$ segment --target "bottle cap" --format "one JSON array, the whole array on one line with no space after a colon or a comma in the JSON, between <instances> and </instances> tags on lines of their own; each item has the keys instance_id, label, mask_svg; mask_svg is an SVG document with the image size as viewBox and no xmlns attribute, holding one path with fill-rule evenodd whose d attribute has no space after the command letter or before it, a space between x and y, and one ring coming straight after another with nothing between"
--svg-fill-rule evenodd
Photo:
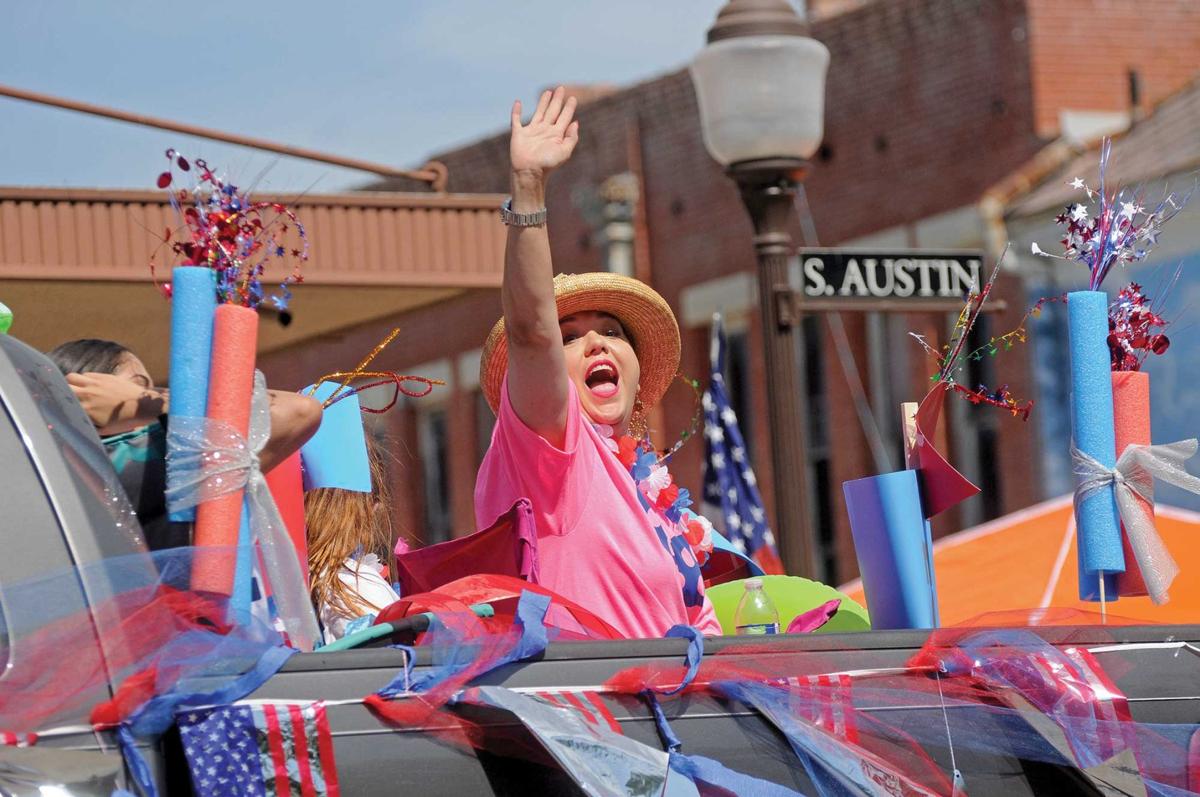
<instances>
[{"instance_id":1,"label":"bottle cap","mask_svg":"<svg viewBox=\"0 0 1200 797\"><path fill-rule=\"evenodd\" d=\"M749 578L744 581L744 589L761 589L763 585L761 578Z\"/></svg>"}]
</instances>

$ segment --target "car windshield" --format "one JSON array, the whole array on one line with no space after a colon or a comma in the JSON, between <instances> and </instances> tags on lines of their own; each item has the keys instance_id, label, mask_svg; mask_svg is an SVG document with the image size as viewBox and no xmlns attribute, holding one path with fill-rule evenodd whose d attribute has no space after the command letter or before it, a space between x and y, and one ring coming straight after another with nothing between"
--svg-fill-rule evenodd
<instances>
[{"instance_id":1,"label":"car windshield","mask_svg":"<svg viewBox=\"0 0 1200 797\"><path fill-rule=\"evenodd\" d=\"M7 337L3 340L3 352L18 376L24 391L11 390L6 397L10 415L21 430L27 454L35 468L39 471L52 504L61 505L63 499L57 491L69 491L79 499L88 518L112 528L115 533L98 533L91 535L101 540L110 555L119 555L145 549L136 515L99 440L97 434L61 375L48 359L29 347ZM37 449L30 428L23 428L35 421L19 409L27 395L38 414L39 426L47 432L65 467L66 484L45 483L57 462Z\"/></svg>"}]
</instances>

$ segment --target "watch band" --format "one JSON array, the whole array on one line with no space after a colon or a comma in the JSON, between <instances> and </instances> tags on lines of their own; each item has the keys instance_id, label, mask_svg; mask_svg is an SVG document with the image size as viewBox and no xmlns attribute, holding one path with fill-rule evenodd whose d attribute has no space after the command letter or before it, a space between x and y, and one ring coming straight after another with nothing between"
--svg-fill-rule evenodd
<instances>
[{"instance_id":1,"label":"watch band","mask_svg":"<svg viewBox=\"0 0 1200 797\"><path fill-rule=\"evenodd\" d=\"M521 227L535 227L545 225L547 220L547 209L544 207L532 213L520 213L512 211L512 198L508 197L502 204L500 210L500 216L503 223L508 226Z\"/></svg>"}]
</instances>

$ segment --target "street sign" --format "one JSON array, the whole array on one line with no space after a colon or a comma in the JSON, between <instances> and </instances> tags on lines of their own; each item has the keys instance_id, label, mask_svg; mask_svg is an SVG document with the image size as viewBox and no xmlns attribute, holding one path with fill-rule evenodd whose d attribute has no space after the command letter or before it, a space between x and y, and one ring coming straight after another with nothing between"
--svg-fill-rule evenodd
<instances>
[{"instance_id":1,"label":"street sign","mask_svg":"<svg viewBox=\"0 0 1200 797\"><path fill-rule=\"evenodd\" d=\"M984 254L975 250L868 250L825 248L805 248L797 250L799 264L800 286L791 296L797 309L803 312L838 311L880 311L901 312L958 311L968 293L981 287L985 279L983 272ZM992 311L1003 310L1001 303L992 301L985 308Z\"/></svg>"},{"instance_id":2,"label":"street sign","mask_svg":"<svg viewBox=\"0 0 1200 797\"><path fill-rule=\"evenodd\" d=\"M853 299L912 298L917 299L944 298L963 299L971 289L978 289L982 284L983 253L976 251L876 251L837 249L799 249L799 254L803 283L802 292L806 298L836 298Z\"/></svg>"}]
</instances>

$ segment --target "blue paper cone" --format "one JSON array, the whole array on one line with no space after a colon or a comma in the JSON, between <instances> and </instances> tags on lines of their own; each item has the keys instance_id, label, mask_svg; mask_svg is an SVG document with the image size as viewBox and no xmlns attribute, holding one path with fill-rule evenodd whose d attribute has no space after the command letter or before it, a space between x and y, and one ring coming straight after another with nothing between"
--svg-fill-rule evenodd
<instances>
[{"instance_id":1,"label":"blue paper cone","mask_svg":"<svg viewBox=\"0 0 1200 797\"><path fill-rule=\"evenodd\" d=\"M372 488L370 468L359 401L356 395L339 400L324 410L321 424L316 433L301 448L304 491L318 488L338 488L362 492L371 492ZM311 396L319 401L324 401L333 395L339 384L332 382L323 382ZM300 391L305 395L309 394L310 387Z\"/></svg>"},{"instance_id":2,"label":"blue paper cone","mask_svg":"<svg viewBox=\"0 0 1200 797\"><path fill-rule=\"evenodd\" d=\"M863 586L873 630L937 627L936 587L934 579L928 528L922 509L916 471L904 470L847 482L843 484Z\"/></svg>"}]
</instances>

